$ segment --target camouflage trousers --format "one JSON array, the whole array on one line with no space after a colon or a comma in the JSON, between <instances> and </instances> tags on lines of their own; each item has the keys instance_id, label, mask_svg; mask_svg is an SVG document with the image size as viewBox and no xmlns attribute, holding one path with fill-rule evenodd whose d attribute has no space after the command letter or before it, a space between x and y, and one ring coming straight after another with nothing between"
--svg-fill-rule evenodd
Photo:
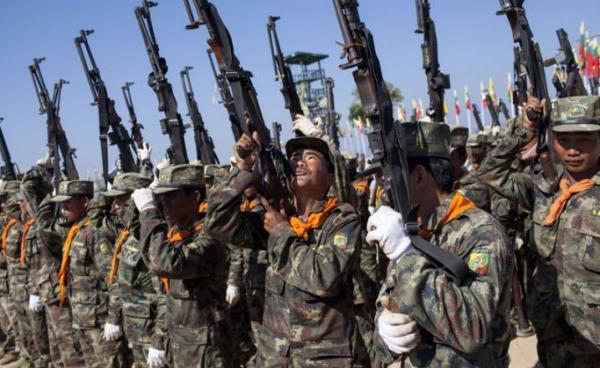
<instances>
[{"instance_id":1,"label":"camouflage trousers","mask_svg":"<svg viewBox=\"0 0 600 368\"><path fill-rule=\"evenodd\" d=\"M169 367L176 368L227 368L232 367L231 362L231 356L226 353L225 342L220 328L215 325L212 325L193 330L185 328L169 328L169 334L167 356L169 363Z\"/></svg>"},{"instance_id":2,"label":"camouflage trousers","mask_svg":"<svg viewBox=\"0 0 600 368\"><path fill-rule=\"evenodd\" d=\"M599 348L578 334L572 327L568 327L567 322L563 320L557 322L553 329L543 329L535 330L538 338L537 349L540 363L546 368L560 368L564 367L577 368L587 368L600 367L600 348Z\"/></svg>"},{"instance_id":3,"label":"camouflage trousers","mask_svg":"<svg viewBox=\"0 0 600 368\"><path fill-rule=\"evenodd\" d=\"M13 324L14 319L12 315L13 312L12 303L7 295L0 295L0 327L4 335L4 339L0 343L1 350L5 353L13 353L16 351L15 332L15 328Z\"/></svg>"},{"instance_id":4,"label":"camouflage trousers","mask_svg":"<svg viewBox=\"0 0 600 368\"><path fill-rule=\"evenodd\" d=\"M56 345L52 346L52 354L51 352L51 348L49 344L48 333L48 328L47 328L45 311L36 312L27 310L31 326L33 343L38 355L38 360L34 363L36 367L47 367L52 359L59 359L60 355L58 351L58 347Z\"/></svg>"},{"instance_id":5,"label":"camouflage trousers","mask_svg":"<svg viewBox=\"0 0 600 368\"><path fill-rule=\"evenodd\" d=\"M87 329L83 330L75 330L75 335L78 339L83 353L86 368L118 368L131 366L130 362L127 362L125 354L126 346L125 340L121 338L115 341L106 341L103 336L103 329Z\"/></svg>"},{"instance_id":6,"label":"camouflage trousers","mask_svg":"<svg viewBox=\"0 0 600 368\"><path fill-rule=\"evenodd\" d=\"M47 327L48 327L48 337L50 346L57 346L61 361L57 361L53 355L52 360L54 366L75 367L73 368L85 367L85 364L79 343L79 341L75 338L74 331L72 327L72 319L70 307L67 303L61 307L58 302L50 303L45 306Z\"/></svg>"},{"instance_id":7,"label":"camouflage trousers","mask_svg":"<svg viewBox=\"0 0 600 368\"><path fill-rule=\"evenodd\" d=\"M148 353L149 347L147 346L135 344L130 344L130 346L133 356L133 361L135 365L135 368L144 368L148 367L147 362Z\"/></svg>"},{"instance_id":8,"label":"camouflage trousers","mask_svg":"<svg viewBox=\"0 0 600 368\"><path fill-rule=\"evenodd\" d=\"M20 301L16 301L13 297L12 302L14 310L14 315L16 323L16 340L19 347L19 352L21 357L26 359L33 363L37 361L40 357L35 347L32 331L31 323L28 312L28 302Z\"/></svg>"},{"instance_id":9,"label":"camouflage trousers","mask_svg":"<svg viewBox=\"0 0 600 368\"><path fill-rule=\"evenodd\" d=\"M368 305L364 304L359 304L354 306L355 318L358 329L360 336L368 355L372 358L374 357L373 344L373 336L375 327L374 322L374 316Z\"/></svg>"}]
</instances>

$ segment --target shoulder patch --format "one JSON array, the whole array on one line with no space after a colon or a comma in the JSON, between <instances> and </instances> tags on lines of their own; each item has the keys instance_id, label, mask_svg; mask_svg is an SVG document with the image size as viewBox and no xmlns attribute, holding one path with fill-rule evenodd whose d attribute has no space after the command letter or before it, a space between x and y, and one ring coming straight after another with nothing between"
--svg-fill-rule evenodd
<instances>
[{"instance_id":1,"label":"shoulder patch","mask_svg":"<svg viewBox=\"0 0 600 368\"><path fill-rule=\"evenodd\" d=\"M593 217L594 216L600 217L600 210L593 210L592 213Z\"/></svg>"},{"instance_id":2,"label":"shoulder patch","mask_svg":"<svg viewBox=\"0 0 600 368\"><path fill-rule=\"evenodd\" d=\"M480 276L485 276L489 270L490 254L488 253L478 253L474 252L469 255L468 264L469 269L475 273Z\"/></svg>"},{"instance_id":3,"label":"shoulder patch","mask_svg":"<svg viewBox=\"0 0 600 368\"><path fill-rule=\"evenodd\" d=\"M186 244L186 246L188 249L195 250L199 248L199 245L195 242L192 241L192 242Z\"/></svg>"},{"instance_id":4,"label":"shoulder patch","mask_svg":"<svg viewBox=\"0 0 600 368\"><path fill-rule=\"evenodd\" d=\"M104 254L108 253L110 249L108 244L106 242L102 242L99 246L100 251Z\"/></svg>"},{"instance_id":5,"label":"shoulder patch","mask_svg":"<svg viewBox=\"0 0 600 368\"><path fill-rule=\"evenodd\" d=\"M348 245L348 238L346 235L342 234L336 234L333 241L334 245L344 251L347 249Z\"/></svg>"}]
</instances>

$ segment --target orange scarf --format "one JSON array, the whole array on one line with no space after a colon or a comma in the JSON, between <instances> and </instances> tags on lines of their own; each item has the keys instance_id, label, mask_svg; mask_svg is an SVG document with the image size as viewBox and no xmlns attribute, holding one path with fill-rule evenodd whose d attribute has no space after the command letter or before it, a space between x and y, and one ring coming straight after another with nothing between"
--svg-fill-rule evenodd
<instances>
[{"instance_id":1,"label":"orange scarf","mask_svg":"<svg viewBox=\"0 0 600 368\"><path fill-rule=\"evenodd\" d=\"M326 202L322 211L320 212L311 212L308 217L308 222L303 222L299 217L290 217L289 221L293 231L295 232L298 237L304 239L306 242L308 239L308 234L311 230L320 228L331 212L339 206L339 200L335 197L329 197Z\"/></svg>"},{"instance_id":2,"label":"orange scarf","mask_svg":"<svg viewBox=\"0 0 600 368\"><path fill-rule=\"evenodd\" d=\"M255 199L251 201L246 200L242 202L241 211L244 212L249 212L255 208L259 205L259 200L257 199Z\"/></svg>"},{"instance_id":3,"label":"orange scarf","mask_svg":"<svg viewBox=\"0 0 600 368\"><path fill-rule=\"evenodd\" d=\"M176 231L173 227L169 228L167 234L167 238L170 244L174 245L192 236L202 230L204 223L202 222L194 226L193 230L181 231ZM169 292L169 278L161 277L160 279L167 293Z\"/></svg>"},{"instance_id":4,"label":"orange scarf","mask_svg":"<svg viewBox=\"0 0 600 368\"><path fill-rule=\"evenodd\" d=\"M358 192L362 194L363 193L367 193L369 188L369 183L367 179L363 179L353 184L353 188Z\"/></svg>"},{"instance_id":5,"label":"orange scarf","mask_svg":"<svg viewBox=\"0 0 600 368\"><path fill-rule=\"evenodd\" d=\"M570 186L566 178L562 178L559 184L561 195L557 198L555 200L551 206L548 214L543 223L544 226L549 226L554 224L561 215L565 208L567 203L574 194L586 191L594 187L595 183L590 179L585 179Z\"/></svg>"},{"instance_id":6,"label":"orange scarf","mask_svg":"<svg viewBox=\"0 0 600 368\"><path fill-rule=\"evenodd\" d=\"M200 203L198 208L198 212L201 213L206 213L208 208L208 204L205 200L204 202Z\"/></svg>"},{"instance_id":7,"label":"orange scarf","mask_svg":"<svg viewBox=\"0 0 600 368\"><path fill-rule=\"evenodd\" d=\"M29 231L35 222L35 220L33 219L29 219L24 225L22 233L21 243L20 256L20 264L21 266L25 266L26 244L26 239Z\"/></svg>"},{"instance_id":8,"label":"orange scarf","mask_svg":"<svg viewBox=\"0 0 600 368\"><path fill-rule=\"evenodd\" d=\"M1 237L2 241L2 251L4 256L8 255L7 254L7 242L8 234L11 228L17 223L17 219L10 219L7 223L4 229L3 229Z\"/></svg>"},{"instance_id":9,"label":"orange scarf","mask_svg":"<svg viewBox=\"0 0 600 368\"><path fill-rule=\"evenodd\" d=\"M60 296L60 305L62 306L66 299L66 284L69 266L70 256L70 249L73 241L75 237L78 232L91 224L91 221L88 220L81 226L77 224L72 225L68 233L67 234L63 249L63 253L58 276L59 276Z\"/></svg>"},{"instance_id":10,"label":"orange scarf","mask_svg":"<svg viewBox=\"0 0 600 368\"><path fill-rule=\"evenodd\" d=\"M426 229L420 231L419 235L425 239L430 239L433 235L438 234L442 227L449 223L456 218L462 214L472 209L476 208L475 204L467 198L463 197L461 193L456 192L445 215L440 219L435 229L433 230Z\"/></svg>"},{"instance_id":11,"label":"orange scarf","mask_svg":"<svg viewBox=\"0 0 600 368\"><path fill-rule=\"evenodd\" d=\"M379 202L383 193L383 187L378 185L376 191L376 195L375 197L377 202Z\"/></svg>"},{"instance_id":12,"label":"orange scarf","mask_svg":"<svg viewBox=\"0 0 600 368\"><path fill-rule=\"evenodd\" d=\"M119 255L123 245L128 238L130 234L130 229L123 229L120 234L116 243L111 264L111 267L108 279L108 283L109 285L113 283L119 261Z\"/></svg>"}]
</instances>

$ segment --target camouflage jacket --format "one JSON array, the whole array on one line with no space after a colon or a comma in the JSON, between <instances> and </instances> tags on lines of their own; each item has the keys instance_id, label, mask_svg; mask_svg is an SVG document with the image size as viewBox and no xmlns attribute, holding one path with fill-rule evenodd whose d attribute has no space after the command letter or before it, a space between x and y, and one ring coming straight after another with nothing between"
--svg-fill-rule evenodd
<instances>
[{"instance_id":1,"label":"camouflage jacket","mask_svg":"<svg viewBox=\"0 0 600 368\"><path fill-rule=\"evenodd\" d=\"M122 311L122 323L125 335L130 342L137 345L150 346L163 351L165 347L165 329L166 297L164 288L159 278L152 272L142 256L142 251L139 239L140 228L138 224L130 229L131 233L123 244L120 253L116 279L110 287L111 298L109 311L116 311L113 316ZM115 324L122 324L118 318L110 319L111 315L109 312L109 322Z\"/></svg>"},{"instance_id":2,"label":"camouflage jacket","mask_svg":"<svg viewBox=\"0 0 600 368\"><path fill-rule=\"evenodd\" d=\"M106 218L102 215L81 220L80 225L90 222L89 226L83 227L75 236L72 242L69 254L70 258L69 264L68 283L69 300L71 304L73 323L74 329L86 329L101 328L106 321L108 313L108 285L107 281L110 270L114 240L107 229Z\"/></svg>"},{"instance_id":3,"label":"camouflage jacket","mask_svg":"<svg viewBox=\"0 0 600 368\"><path fill-rule=\"evenodd\" d=\"M29 298L27 286L29 277L29 272L26 265L20 265L21 241L23 226L22 222L18 222L8 231L6 252L7 258L7 264L9 284L9 294L14 301L20 303L27 303Z\"/></svg>"},{"instance_id":4,"label":"camouflage jacket","mask_svg":"<svg viewBox=\"0 0 600 368\"><path fill-rule=\"evenodd\" d=\"M167 239L168 228L156 209L149 209L140 214L141 231L140 231L142 254L145 264L160 277L169 279L166 306L166 324L171 344L216 344L218 339L212 340L213 334L220 332L219 324L224 318L223 314L225 302L225 287L227 276L227 248L214 240L202 231L197 231L192 236L172 245ZM192 225L196 226L205 220L199 215Z\"/></svg>"},{"instance_id":5,"label":"camouflage jacket","mask_svg":"<svg viewBox=\"0 0 600 368\"><path fill-rule=\"evenodd\" d=\"M431 243L462 257L472 271L462 285L458 285L449 279L424 256L414 249L410 249L391 267L380 297L387 296L403 313L411 316L421 328L423 342L405 359L408 366L420 367L465 366L490 367L508 367L509 319L511 300L511 280L514 263L513 251L501 226L491 215L477 208L465 212L447 224L431 239ZM374 348L379 359L387 364L393 363L394 357L377 334ZM452 199L452 195L436 209L429 221L428 228L434 229L447 211ZM383 306L378 306L378 313L382 311Z\"/></svg>"},{"instance_id":6,"label":"camouflage jacket","mask_svg":"<svg viewBox=\"0 0 600 368\"><path fill-rule=\"evenodd\" d=\"M0 250L0 296L8 295L9 289L8 281L8 277L7 260L5 255ZM8 216L4 215L0 215L0 232L3 231L8 221Z\"/></svg>"},{"instance_id":7,"label":"camouflage jacket","mask_svg":"<svg viewBox=\"0 0 600 368\"><path fill-rule=\"evenodd\" d=\"M266 359L285 359L291 355L290 350L301 349L301 355L306 359L318 359L324 355L331 358L331 364L349 364L356 361L357 342L355 321L353 316L352 275L358 262L358 255L360 251L360 222L351 205L342 204L329 215L320 229L310 230L308 242L299 238L287 223L279 224L270 236L264 231L261 217L255 213L241 212L240 207L243 190L252 182L252 173L234 170L210 198L206 231L224 242L239 246L249 246L262 247L267 250L269 261L265 283L265 308L258 346L259 355Z\"/></svg>"},{"instance_id":8,"label":"camouflage jacket","mask_svg":"<svg viewBox=\"0 0 600 368\"><path fill-rule=\"evenodd\" d=\"M549 211L550 206L561 193L558 185L563 173L553 182L545 180L541 174L529 174L516 171L511 168L512 159L532 138L532 134L521 128L517 128L514 133L501 142L486 162L480 173L483 179L492 185L502 189L508 195L519 201L525 209L532 209L533 235L532 249L535 260L535 269L528 296L529 316L541 337L545 340L561 339L577 349L582 358L594 354L597 360L600 349L600 250L600 171L590 179L596 184L592 189L573 195L558 220L551 226L544 226L543 222ZM569 365L573 362L566 360L555 364Z\"/></svg>"}]
</instances>

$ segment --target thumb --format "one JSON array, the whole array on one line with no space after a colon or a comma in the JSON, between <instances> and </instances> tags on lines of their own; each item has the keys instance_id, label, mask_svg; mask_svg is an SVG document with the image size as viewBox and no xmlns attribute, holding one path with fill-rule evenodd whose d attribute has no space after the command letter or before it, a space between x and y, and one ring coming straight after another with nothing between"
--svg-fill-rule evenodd
<instances>
[{"instance_id":1,"label":"thumb","mask_svg":"<svg viewBox=\"0 0 600 368\"><path fill-rule=\"evenodd\" d=\"M304 118L304 115L300 114L295 114L295 118L296 120Z\"/></svg>"},{"instance_id":2,"label":"thumb","mask_svg":"<svg viewBox=\"0 0 600 368\"><path fill-rule=\"evenodd\" d=\"M381 230L379 229L375 229L373 230L368 232L366 236L365 240L368 244L372 246L375 245L379 245L380 235Z\"/></svg>"},{"instance_id":3,"label":"thumb","mask_svg":"<svg viewBox=\"0 0 600 368\"><path fill-rule=\"evenodd\" d=\"M268 201L267 199L260 195L258 197L260 201L261 205L262 205L266 212L271 212L275 211Z\"/></svg>"},{"instance_id":4,"label":"thumb","mask_svg":"<svg viewBox=\"0 0 600 368\"><path fill-rule=\"evenodd\" d=\"M279 211L283 216L287 218L286 205L286 203L284 199L280 199L279 204Z\"/></svg>"}]
</instances>

